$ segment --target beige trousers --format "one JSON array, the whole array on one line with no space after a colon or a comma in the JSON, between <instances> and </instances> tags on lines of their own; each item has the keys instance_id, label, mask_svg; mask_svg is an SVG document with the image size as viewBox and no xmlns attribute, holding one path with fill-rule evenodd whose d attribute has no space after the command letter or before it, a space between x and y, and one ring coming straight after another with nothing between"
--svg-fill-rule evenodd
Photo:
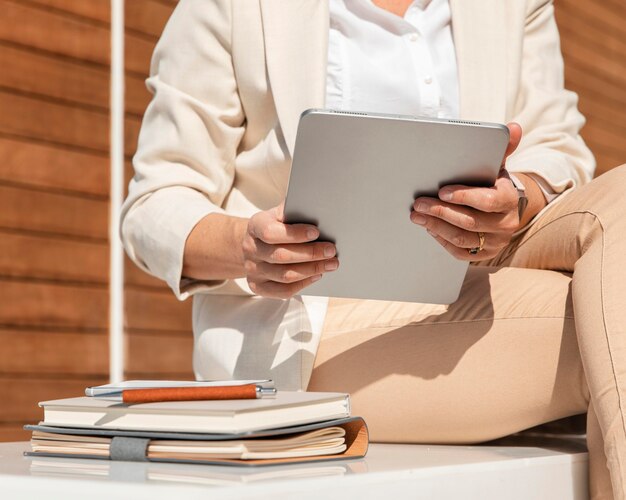
<instances>
[{"instance_id":1,"label":"beige trousers","mask_svg":"<svg viewBox=\"0 0 626 500\"><path fill-rule=\"evenodd\" d=\"M579 413L588 412L588 446L590 454L590 486L592 499L615 499L626 499L626 255L626 164L571 192L541 215L540 219L491 262L470 268L459 300L450 306L339 299L331 299L309 388L315 391L333 390L351 393L354 413L366 417L373 441L428 443L473 443L494 439L538 424Z\"/></svg>"}]
</instances>

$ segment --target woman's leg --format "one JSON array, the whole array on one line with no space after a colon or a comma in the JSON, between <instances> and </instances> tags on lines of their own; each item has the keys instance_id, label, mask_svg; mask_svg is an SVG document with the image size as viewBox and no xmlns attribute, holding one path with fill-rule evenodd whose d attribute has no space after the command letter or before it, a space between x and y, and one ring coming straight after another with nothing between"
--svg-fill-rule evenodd
<instances>
[{"instance_id":1,"label":"woman's leg","mask_svg":"<svg viewBox=\"0 0 626 500\"><path fill-rule=\"evenodd\" d=\"M331 300L308 390L320 391L331 390L351 393L353 413L366 417L373 441L398 442L469 443L490 440L548 421L587 411L588 399L575 331L571 303L569 275L556 272L525 269L473 267L469 270L459 301L448 308L418 304L338 299Z\"/></svg>"},{"instance_id":2,"label":"woman's leg","mask_svg":"<svg viewBox=\"0 0 626 500\"><path fill-rule=\"evenodd\" d=\"M593 406L604 441L604 448L616 498L626 498L626 320L626 164L602 175L589 184L578 189L553 207L494 264L500 265L562 270L573 273L572 290L573 306L579 347ZM589 433L588 437L590 451L599 448L593 441L594 433Z\"/></svg>"},{"instance_id":3,"label":"woman's leg","mask_svg":"<svg viewBox=\"0 0 626 500\"><path fill-rule=\"evenodd\" d=\"M466 442L486 440L542 422L587 410L589 399L580 363L582 357L607 456L616 498L624 498L623 481L626 438L623 405L626 370L626 262L626 211L623 194L626 187L626 166L600 176L551 207L529 231L517 239L494 264L505 268L471 267L460 300L443 313L442 308L420 305L334 300L331 304L311 382L310 390L344 390L353 394L354 411L367 417L375 440L415 442ZM594 491L603 491L602 457L598 457L598 432L589 432ZM580 350L575 337L576 328Z\"/></svg>"},{"instance_id":4,"label":"woman's leg","mask_svg":"<svg viewBox=\"0 0 626 500\"><path fill-rule=\"evenodd\" d=\"M590 498L594 500L609 500L613 498L611 481L606 459L604 452L604 443L601 430L593 406L591 402L587 413L587 444L589 459L589 482Z\"/></svg>"}]
</instances>

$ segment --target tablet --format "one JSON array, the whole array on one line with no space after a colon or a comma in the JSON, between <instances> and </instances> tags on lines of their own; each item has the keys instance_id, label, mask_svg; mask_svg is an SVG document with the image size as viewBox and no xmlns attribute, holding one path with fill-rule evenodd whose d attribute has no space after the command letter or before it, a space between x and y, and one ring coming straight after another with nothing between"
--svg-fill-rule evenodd
<instances>
[{"instance_id":1,"label":"tablet","mask_svg":"<svg viewBox=\"0 0 626 500\"><path fill-rule=\"evenodd\" d=\"M436 196L441 187L451 184L492 186L496 180L509 139L509 129L503 124L316 109L304 111L300 119L285 205L285 222L290 223L311 223L319 227L321 241L335 242L340 265L337 271L326 273L321 280L303 290L304 295L354 298L426 303L449 304L457 300L469 263L455 259L421 227L411 222L410 214L415 198L421 195Z\"/></svg>"}]
</instances>

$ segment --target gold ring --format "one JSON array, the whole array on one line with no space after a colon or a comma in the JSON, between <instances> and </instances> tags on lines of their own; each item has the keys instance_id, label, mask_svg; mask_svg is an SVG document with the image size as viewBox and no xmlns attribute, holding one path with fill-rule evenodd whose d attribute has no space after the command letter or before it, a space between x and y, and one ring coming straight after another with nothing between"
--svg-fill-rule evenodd
<instances>
[{"instance_id":1,"label":"gold ring","mask_svg":"<svg viewBox=\"0 0 626 500\"><path fill-rule=\"evenodd\" d=\"M484 246L485 238L485 234L482 232L478 232L479 244L479 245L480 246L471 248L468 250L469 254L474 255L478 254L479 252L483 250Z\"/></svg>"}]
</instances>

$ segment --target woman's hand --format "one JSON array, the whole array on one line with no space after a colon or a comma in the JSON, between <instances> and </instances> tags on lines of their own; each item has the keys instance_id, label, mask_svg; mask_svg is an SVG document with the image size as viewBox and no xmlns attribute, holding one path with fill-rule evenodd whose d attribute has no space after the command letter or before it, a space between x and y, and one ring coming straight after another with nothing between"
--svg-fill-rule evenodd
<instances>
[{"instance_id":1,"label":"woman's hand","mask_svg":"<svg viewBox=\"0 0 626 500\"><path fill-rule=\"evenodd\" d=\"M259 212L249 219L247 230L242 241L245 274L249 285L252 291L259 295L274 298L289 298L320 279L325 272L337 270L339 264L334 244L327 242L314 242L319 236L319 231L316 226L305 224L283 224L283 216L284 204L269 210Z\"/></svg>"},{"instance_id":2,"label":"woman's hand","mask_svg":"<svg viewBox=\"0 0 626 500\"><path fill-rule=\"evenodd\" d=\"M520 226L518 211L518 194L508 177L508 173L503 168L494 186L490 188L481 188L456 185L445 186L438 192L439 198L421 197L415 200L411 214L411 221L422 226L450 253L458 259L475 261L493 258L509 243L513 234ZM516 123L512 123L508 125L510 133L510 140L503 161L517 148L522 134L521 127ZM480 246L480 232L484 235L483 250L472 255L469 250Z\"/></svg>"}]
</instances>

